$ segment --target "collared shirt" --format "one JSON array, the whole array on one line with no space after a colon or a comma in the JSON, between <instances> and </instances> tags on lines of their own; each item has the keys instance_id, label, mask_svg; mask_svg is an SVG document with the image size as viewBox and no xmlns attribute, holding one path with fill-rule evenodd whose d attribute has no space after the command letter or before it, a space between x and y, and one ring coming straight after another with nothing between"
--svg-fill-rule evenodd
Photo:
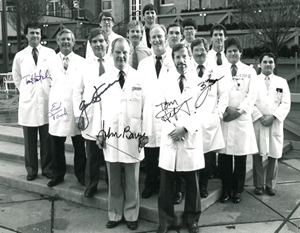
<instances>
[{"instance_id":1,"label":"collared shirt","mask_svg":"<svg viewBox=\"0 0 300 233\"><path fill-rule=\"evenodd\" d=\"M214 62L217 66L217 53L214 49L210 49L212 50L209 50L207 54L207 58L208 62ZM222 65L225 65L229 63L225 55L224 51L222 51L220 52L222 61Z\"/></svg>"},{"instance_id":2,"label":"collared shirt","mask_svg":"<svg viewBox=\"0 0 300 233\"><path fill-rule=\"evenodd\" d=\"M40 52L40 50L42 46L41 45L40 43L36 48L38 52L39 54ZM28 46L29 50L30 48L30 53L33 49L33 47L29 45Z\"/></svg>"},{"instance_id":3,"label":"collared shirt","mask_svg":"<svg viewBox=\"0 0 300 233\"><path fill-rule=\"evenodd\" d=\"M152 55L152 54L151 50L147 47L141 46L141 44L136 47L136 52L138 56L138 62L139 62L143 59L147 57ZM135 47L131 46L130 51L129 59L129 63L132 67L133 61L133 56L132 56L134 48Z\"/></svg>"},{"instance_id":4,"label":"collared shirt","mask_svg":"<svg viewBox=\"0 0 300 233\"><path fill-rule=\"evenodd\" d=\"M67 57L69 61L71 61L73 53L74 52L69 53L67 56L63 55L60 51L59 54L59 55L61 59L62 63L63 63L64 58Z\"/></svg>"},{"instance_id":5,"label":"collared shirt","mask_svg":"<svg viewBox=\"0 0 300 233\"><path fill-rule=\"evenodd\" d=\"M162 66L163 64L163 63L166 57L167 53L165 52L164 54L160 55L162 57L161 62ZM156 64L157 59L156 58L157 54L156 56L153 52L152 56L153 55L154 64Z\"/></svg>"}]
</instances>

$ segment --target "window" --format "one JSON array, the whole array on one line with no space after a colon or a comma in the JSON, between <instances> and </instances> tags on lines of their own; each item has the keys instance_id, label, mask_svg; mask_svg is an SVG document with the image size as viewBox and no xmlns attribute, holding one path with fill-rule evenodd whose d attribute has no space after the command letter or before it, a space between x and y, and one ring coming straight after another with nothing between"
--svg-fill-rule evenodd
<instances>
[{"instance_id":1,"label":"window","mask_svg":"<svg viewBox=\"0 0 300 233\"><path fill-rule=\"evenodd\" d=\"M102 3L102 10L112 10L112 4L111 0L103 0Z\"/></svg>"},{"instance_id":2,"label":"window","mask_svg":"<svg viewBox=\"0 0 300 233\"><path fill-rule=\"evenodd\" d=\"M160 0L161 4L160 2L160 5L174 5L174 0Z\"/></svg>"}]
</instances>

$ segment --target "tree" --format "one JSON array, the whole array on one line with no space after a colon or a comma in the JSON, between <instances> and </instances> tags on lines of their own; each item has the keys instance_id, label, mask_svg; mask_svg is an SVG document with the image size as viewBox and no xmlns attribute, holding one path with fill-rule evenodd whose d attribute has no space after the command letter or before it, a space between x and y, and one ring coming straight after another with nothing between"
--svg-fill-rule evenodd
<instances>
[{"instance_id":1,"label":"tree","mask_svg":"<svg viewBox=\"0 0 300 233\"><path fill-rule=\"evenodd\" d=\"M277 58L281 49L290 38L289 37L291 33L291 28L296 27L298 20L298 14L300 10L300 0L233 0L233 4L239 12L233 16L241 23L247 25L247 28L249 28L249 32L261 43L261 45L273 52L276 57Z\"/></svg>"},{"instance_id":2,"label":"tree","mask_svg":"<svg viewBox=\"0 0 300 233\"><path fill-rule=\"evenodd\" d=\"M12 27L12 28L16 30L17 28L17 15L21 16L20 17L21 23L21 28L22 28L29 22L41 22L46 12L47 6L47 1L49 0L37 0L39 1L33 0L15 0L15 4L14 11L9 13L8 22Z\"/></svg>"}]
</instances>

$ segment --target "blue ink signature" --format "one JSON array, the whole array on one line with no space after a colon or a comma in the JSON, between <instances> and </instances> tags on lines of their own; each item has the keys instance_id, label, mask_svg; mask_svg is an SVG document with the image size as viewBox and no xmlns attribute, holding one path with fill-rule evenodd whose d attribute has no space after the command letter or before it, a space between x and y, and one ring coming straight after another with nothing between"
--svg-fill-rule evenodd
<instances>
[{"instance_id":1,"label":"blue ink signature","mask_svg":"<svg viewBox=\"0 0 300 233\"><path fill-rule=\"evenodd\" d=\"M160 106L162 110L158 113L157 113L155 117L162 120L162 121L166 121L170 122L170 120L169 119L174 116L177 121L178 119L177 115L179 111L182 111L190 115L190 111L189 109L188 102L192 97L179 104L178 104L176 100L169 102L165 101L155 106L158 107ZM185 107L186 105L186 110L182 109L184 105Z\"/></svg>"},{"instance_id":2,"label":"blue ink signature","mask_svg":"<svg viewBox=\"0 0 300 233\"><path fill-rule=\"evenodd\" d=\"M61 109L61 101L60 103L56 102L52 104L52 107L49 113L48 114L48 118L54 117L53 118L53 120L58 119L61 117L66 116L68 115L66 109L67 108ZM63 114L62 112L63 110Z\"/></svg>"},{"instance_id":3,"label":"blue ink signature","mask_svg":"<svg viewBox=\"0 0 300 233\"><path fill-rule=\"evenodd\" d=\"M90 102L88 103L87 104L85 100L82 100L79 106L79 110L81 110L81 113L79 119L85 118L87 121L85 125L81 130L85 130L88 127L89 123L89 118L88 118L86 110L90 105L101 101L101 95L105 92L112 86L119 81L118 79L113 82L109 84L99 93L98 94L99 89L105 85L106 83L101 84L99 87L96 87L94 86L95 91Z\"/></svg>"},{"instance_id":4,"label":"blue ink signature","mask_svg":"<svg viewBox=\"0 0 300 233\"><path fill-rule=\"evenodd\" d=\"M52 79L49 74L49 70L46 70L45 75L44 77L42 74L42 69L41 71L40 69L39 74L37 74L35 73L31 75L27 75L22 78L22 79L26 78L26 84L30 84L29 83L33 84L40 81L41 83L44 79L48 79L52 80ZM31 78L28 78L29 77Z\"/></svg>"},{"instance_id":5,"label":"blue ink signature","mask_svg":"<svg viewBox=\"0 0 300 233\"><path fill-rule=\"evenodd\" d=\"M218 79L211 79L211 74L209 74L209 78L206 80L198 84L199 87L201 92L197 99L195 103L195 107L196 109L200 107L204 102L208 94L208 93L211 89L211 88L215 83L225 77L223 76Z\"/></svg>"}]
</instances>

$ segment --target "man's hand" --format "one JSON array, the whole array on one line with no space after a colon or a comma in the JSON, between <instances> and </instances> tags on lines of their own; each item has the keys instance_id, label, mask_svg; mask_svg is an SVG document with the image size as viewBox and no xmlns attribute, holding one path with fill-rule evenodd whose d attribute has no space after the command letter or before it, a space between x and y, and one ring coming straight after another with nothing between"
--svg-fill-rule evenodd
<instances>
[{"instance_id":1,"label":"man's hand","mask_svg":"<svg viewBox=\"0 0 300 233\"><path fill-rule=\"evenodd\" d=\"M187 130L183 127L176 127L173 131L169 133L169 135L173 141L179 141L183 139L185 134L186 132L187 134Z\"/></svg>"},{"instance_id":2,"label":"man's hand","mask_svg":"<svg viewBox=\"0 0 300 233\"><path fill-rule=\"evenodd\" d=\"M99 148L100 149L105 149L106 147L106 142L105 144L106 139L105 136L101 135L98 135L96 140L96 144Z\"/></svg>"},{"instance_id":3,"label":"man's hand","mask_svg":"<svg viewBox=\"0 0 300 233\"><path fill-rule=\"evenodd\" d=\"M273 123L273 122L276 118L272 115L265 115L262 120L260 120L262 125L266 127L270 127Z\"/></svg>"},{"instance_id":4,"label":"man's hand","mask_svg":"<svg viewBox=\"0 0 300 233\"><path fill-rule=\"evenodd\" d=\"M224 123L225 122L229 122L236 119L237 118L241 116L241 111L238 109L234 107L230 106L229 105L226 109L226 112L229 114L223 118Z\"/></svg>"},{"instance_id":5,"label":"man's hand","mask_svg":"<svg viewBox=\"0 0 300 233\"><path fill-rule=\"evenodd\" d=\"M143 148L149 141L149 140L148 136L143 136L139 138L139 148Z\"/></svg>"},{"instance_id":6,"label":"man's hand","mask_svg":"<svg viewBox=\"0 0 300 233\"><path fill-rule=\"evenodd\" d=\"M79 130L81 131L85 129L85 119L82 117L76 117L75 120L76 125Z\"/></svg>"}]
</instances>

